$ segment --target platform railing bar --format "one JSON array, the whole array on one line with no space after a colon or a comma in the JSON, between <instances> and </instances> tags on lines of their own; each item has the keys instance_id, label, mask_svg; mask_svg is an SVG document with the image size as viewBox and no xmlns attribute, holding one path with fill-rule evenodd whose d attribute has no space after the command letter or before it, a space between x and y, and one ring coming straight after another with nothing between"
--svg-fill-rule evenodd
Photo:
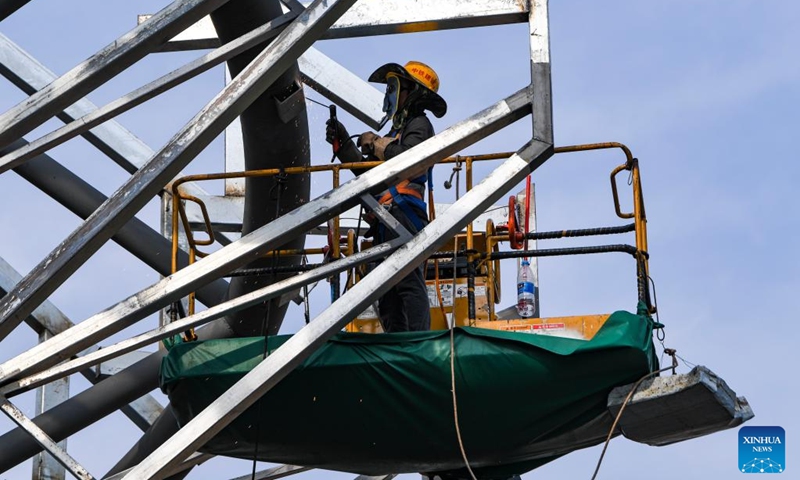
<instances>
[{"instance_id":1,"label":"platform railing bar","mask_svg":"<svg viewBox=\"0 0 800 480\"><path fill-rule=\"evenodd\" d=\"M491 254L481 253L481 257L489 260L518 258L529 257L541 257L564 256L607 253L617 252L631 254L635 259L639 252L634 246L621 244L615 245L608 245L546 249L493 252Z\"/></svg>"}]
</instances>

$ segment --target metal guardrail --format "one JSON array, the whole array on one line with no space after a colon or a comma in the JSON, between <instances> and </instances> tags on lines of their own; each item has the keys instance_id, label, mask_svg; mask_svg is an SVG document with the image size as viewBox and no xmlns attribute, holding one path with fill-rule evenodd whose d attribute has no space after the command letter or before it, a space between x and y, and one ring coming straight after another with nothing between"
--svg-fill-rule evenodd
<instances>
[{"instance_id":1,"label":"metal guardrail","mask_svg":"<svg viewBox=\"0 0 800 480\"><path fill-rule=\"evenodd\" d=\"M486 226L486 249L482 253L474 249L474 235L472 223L467 225L466 248L458 252L441 252L431 255L431 259L451 258L456 255L468 257L469 271L473 281L476 272L485 270L489 295L489 317L494 318L495 279L501 259L621 252L631 254L637 262L638 299L645 304L651 314L657 310L650 297L646 220L638 159L633 156L629 148L619 142L601 143L556 147L554 153L570 153L612 149L619 149L624 153L626 161L611 171L610 178L615 212L619 218L635 220L630 225L544 232L514 232L513 222L496 226L490 220ZM183 225L189 248L189 263L208 255L197 247L212 245L215 240L213 226L204 202L196 196L183 192L180 187L189 182L194 182L243 178L271 177L328 172L332 173L332 188L339 188L341 171L367 170L385 162L379 161L326 165L207 174L188 175L177 179L171 184L172 202L172 273L176 272L179 243L179 225ZM538 240L619 234L635 232L636 245L593 246L542 250L515 249L518 241L521 249L523 240ZM321 255L333 259L351 255L357 251L356 233L351 230L345 239L341 237L339 216L332 218L327 247L269 251L264 256L290 256ZM454 164L454 174L464 168L466 192L473 188L473 163L510 158L513 151L489 154L447 157L436 165ZM230 276L256 275L305 272L320 267L323 263L292 266L280 266L243 269L231 272ZM630 171L633 200L633 212L622 213L616 181L622 171ZM185 207L185 201L196 203L202 211L207 239L198 240L193 233ZM189 316L195 313L194 293L189 295ZM497 245L507 242L511 245L513 250L500 252ZM358 280L358 274L348 275L348 289ZM469 303L474 306L474 289L468 289ZM474 321L474 309L470 309L470 322ZM193 332L187 332L187 339L191 340L194 336Z\"/></svg>"}]
</instances>

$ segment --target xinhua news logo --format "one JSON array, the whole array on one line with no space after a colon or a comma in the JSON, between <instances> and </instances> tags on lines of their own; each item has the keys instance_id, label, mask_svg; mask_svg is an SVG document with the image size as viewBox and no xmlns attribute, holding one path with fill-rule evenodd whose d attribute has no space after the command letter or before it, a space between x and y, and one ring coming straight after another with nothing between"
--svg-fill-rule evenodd
<instances>
[{"instance_id":1,"label":"xinhua news logo","mask_svg":"<svg viewBox=\"0 0 800 480\"><path fill-rule=\"evenodd\" d=\"M783 428L775 426L750 426L739 429L739 472L760 474L773 473L782 473L786 470L785 457L785 432Z\"/></svg>"}]
</instances>

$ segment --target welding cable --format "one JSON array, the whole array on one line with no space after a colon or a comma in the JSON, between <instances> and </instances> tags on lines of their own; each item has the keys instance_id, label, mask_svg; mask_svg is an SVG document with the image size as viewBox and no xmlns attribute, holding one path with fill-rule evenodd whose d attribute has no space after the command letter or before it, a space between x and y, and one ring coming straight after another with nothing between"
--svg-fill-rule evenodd
<instances>
[{"instance_id":1,"label":"welding cable","mask_svg":"<svg viewBox=\"0 0 800 480\"><path fill-rule=\"evenodd\" d=\"M456 293L454 289L452 295L452 321L450 325L450 359L451 381L451 387L453 403L454 423L458 442L461 454L468 472L472 480L478 480L471 468L465 449L460 429L458 414L455 373L455 348L454 344L455 316L455 303ZM455 287L456 268L457 250L453 254L454 278L454 287Z\"/></svg>"}]
</instances>

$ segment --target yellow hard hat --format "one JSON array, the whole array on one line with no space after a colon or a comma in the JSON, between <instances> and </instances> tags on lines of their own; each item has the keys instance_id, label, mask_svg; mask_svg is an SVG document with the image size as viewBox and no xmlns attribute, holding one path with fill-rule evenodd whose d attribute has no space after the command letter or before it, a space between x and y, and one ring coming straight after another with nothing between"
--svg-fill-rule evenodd
<instances>
[{"instance_id":1,"label":"yellow hard hat","mask_svg":"<svg viewBox=\"0 0 800 480\"><path fill-rule=\"evenodd\" d=\"M437 93L440 85L439 77L431 67L421 62L415 61L410 61L404 66L394 63L388 63L380 67L372 73L368 79L370 82L381 83L386 83L386 78L388 74L392 73L412 81L423 87L426 91L424 96L421 100L424 107L432 112L435 116L440 118L446 113L447 105L444 99Z\"/></svg>"},{"instance_id":2,"label":"yellow hard hat","mask_svg":"<svg viewBox=\"0 0 800 480\"><path fill-rule=\"evenodd\" d=\"M405 69L416 81L434 92L438 92L439 86L439 77L433 69L424 63L415 61L408 61L404 67Z\"/></svg>"}]
</instances>

